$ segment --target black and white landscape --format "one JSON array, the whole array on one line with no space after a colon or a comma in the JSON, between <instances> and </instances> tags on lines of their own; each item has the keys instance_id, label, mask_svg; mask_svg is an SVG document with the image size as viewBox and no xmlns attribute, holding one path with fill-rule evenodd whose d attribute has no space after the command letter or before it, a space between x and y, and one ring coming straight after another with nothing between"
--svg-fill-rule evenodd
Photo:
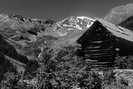
<instances>
[{"instance_id":1,"label":"black and white landscape","mask_svg":"<svg viewBox=\"0 0 133 89\"><path fill-rule=\"evenodd\" d=\"M33 17L13 14L0 14L0 89L133 89L133 25L133 4L126 4L114 8L105 16L101 17L85 15L80 15L64 16L66 18L59 17L60 20L49 19L41 19Z\"/></svg>"}]
</instances>

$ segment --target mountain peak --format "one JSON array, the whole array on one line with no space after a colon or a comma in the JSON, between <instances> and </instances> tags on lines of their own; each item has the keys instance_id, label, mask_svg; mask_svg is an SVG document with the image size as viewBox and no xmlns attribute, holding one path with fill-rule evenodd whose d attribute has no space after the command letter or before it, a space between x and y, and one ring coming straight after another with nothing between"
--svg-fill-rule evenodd
<instances>
[{"instance_id":1,"label":"mountain peak","mask_svg":"<svg viewBox=\"0 0 133 89\"><path fill-rule=\"evenodd\" d=\"M90 18L92 17L82 16L71 16L67 18L66 18L63 20L58 22L57 24L60 26L67 27L71 27L79 30L83 30L89 28L95 20L96 19Z\"/></svg>"}]
</instances>

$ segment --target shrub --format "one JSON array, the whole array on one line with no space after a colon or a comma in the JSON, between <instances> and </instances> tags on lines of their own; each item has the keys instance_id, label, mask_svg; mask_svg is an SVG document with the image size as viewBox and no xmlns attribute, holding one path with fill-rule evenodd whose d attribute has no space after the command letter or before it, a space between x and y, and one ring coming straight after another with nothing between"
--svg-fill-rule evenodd
<instances>
[{"instance_id":1,"label":"shrub","mask_svg":"<svg viewBox=\"0 0 133 89\"><path fill-rule=\"evenodd\" d=\"M132 69L133 68L132 63L133 65L133 56L127 56L121 57L120 56L116 57L115 65L119 68L122 69Z\"/></svg>"}]
</instances>

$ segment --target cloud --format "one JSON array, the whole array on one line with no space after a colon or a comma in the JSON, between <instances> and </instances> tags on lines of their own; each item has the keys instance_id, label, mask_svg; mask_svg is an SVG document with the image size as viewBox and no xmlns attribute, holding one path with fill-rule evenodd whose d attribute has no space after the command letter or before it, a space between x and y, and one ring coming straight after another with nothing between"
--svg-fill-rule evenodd
<instances>
[{"instance_id":1,"label":"cloud","mask_svg":"<svg viewBox=\"0 0 133 89\"><path fill-rule=\"evenodd\" d=\"M106 20L115 24L118 24L122 22L131 16L133 16L133 3L130 3L130 4L118 6L112 9L109 13L110 14L108 14L103 18Z\"/></svg>"}]
</instances>

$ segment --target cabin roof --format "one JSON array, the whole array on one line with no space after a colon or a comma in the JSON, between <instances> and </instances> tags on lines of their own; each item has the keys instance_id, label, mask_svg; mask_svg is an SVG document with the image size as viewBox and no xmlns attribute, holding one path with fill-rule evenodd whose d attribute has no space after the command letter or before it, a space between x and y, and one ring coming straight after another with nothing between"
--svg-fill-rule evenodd
<instances>
[{"instance_id":1,"label":"cabin roof","mask_svg":"<svg viewBox=\"0 0 133 89\"><path fill-rule=\"evenodd\" d=\"M120 38L121 39L127 40L128 41L133 42L133 31L130 30L122 27L118 25L115 25L109 22L102 19L96 18L96 19L93 24L89 27L87 31L85 31L84 34L80 37L79 36L79 40L82 36L83 38L83 35L86 35L85 33L88 32L90 31L88 30L90 30L92 26L97 25L95 23L99 22L102 26L106 28L110 33L116 37Z\"/></svg>"},{"instance_id":2,"label":"cabin roof","mask_svg":"<svg viewBox=\"0 0 133 89\"><path fill-rule=\"evenodd\" d=\"M102 19L98 19L99 22L106 28L107 28L107 30L111 32L114 36L127 40L133 42L133 31L130 30L122 27L118 25L115 25L106 21Z\"/></svg>"}]
</instances>

